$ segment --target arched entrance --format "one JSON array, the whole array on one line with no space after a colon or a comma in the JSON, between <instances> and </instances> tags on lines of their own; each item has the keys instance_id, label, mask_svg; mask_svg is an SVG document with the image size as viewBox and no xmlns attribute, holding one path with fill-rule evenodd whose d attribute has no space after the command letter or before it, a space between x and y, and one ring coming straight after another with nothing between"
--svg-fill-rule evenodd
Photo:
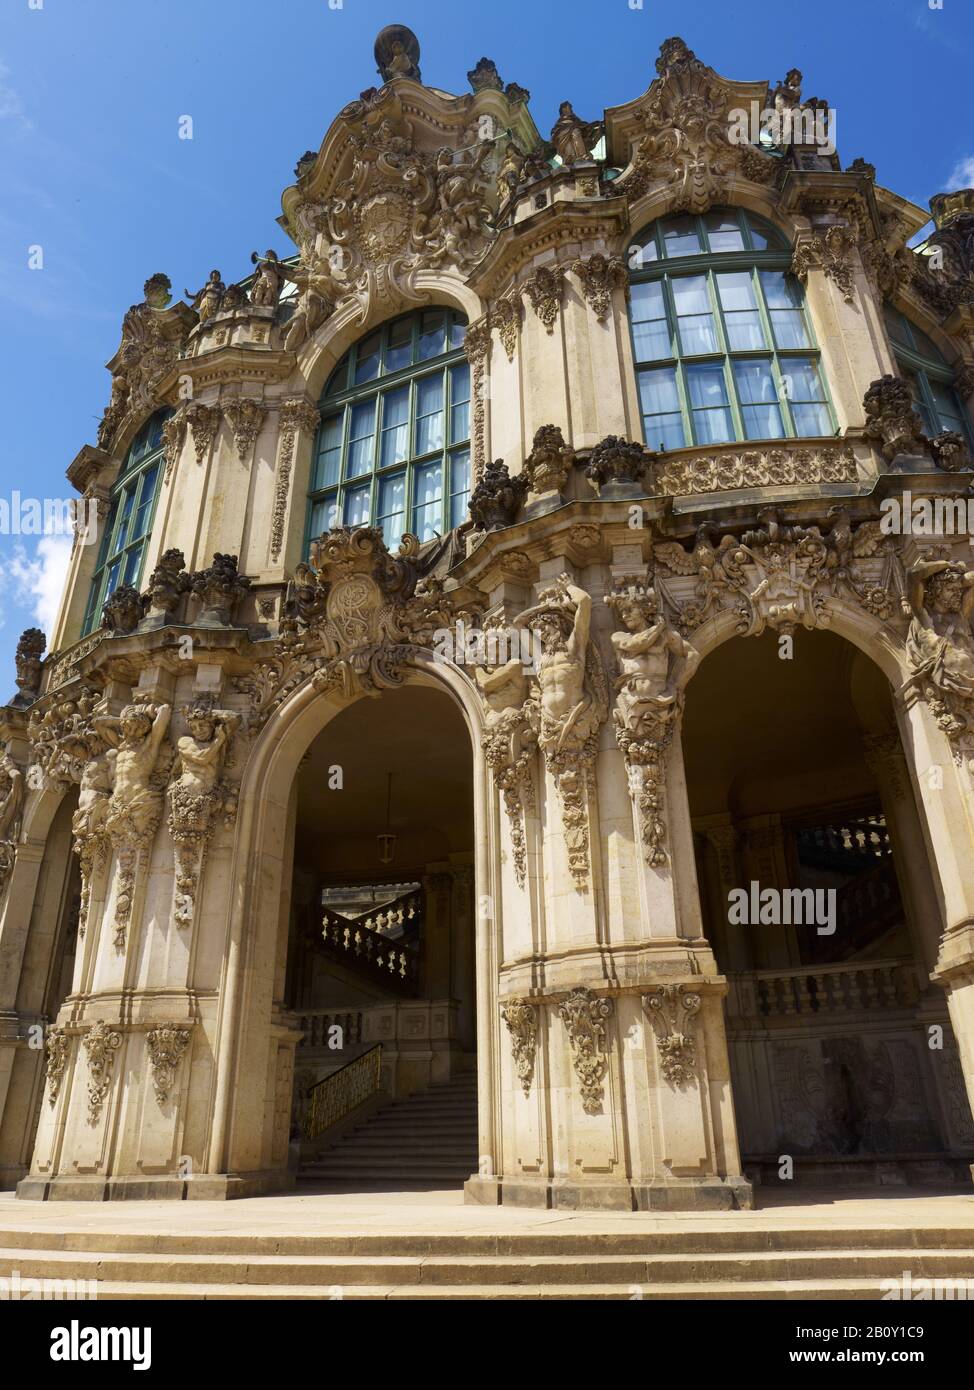
<instances>
[{"instance_id":1,"label":"arched entrance","mask_svg":"<svg viewBox=\"0 0 974 1390\"><path fill-rule=\"evenodd\" d=\"M797 1181L824 1184L963 1181L974 1145L974 1132L943 993L928 977L936 962L941 919L913 791L896 726L889 682L864 653L833 632L799 632L792 648L770 631L755 640L732 639L711 652L687 689L683 746L704 926L722 971L728 976L727 1029L742 1158L750 1176L768 1183L789 1175L788 1156Z\"/></svg>"}]
</instances>

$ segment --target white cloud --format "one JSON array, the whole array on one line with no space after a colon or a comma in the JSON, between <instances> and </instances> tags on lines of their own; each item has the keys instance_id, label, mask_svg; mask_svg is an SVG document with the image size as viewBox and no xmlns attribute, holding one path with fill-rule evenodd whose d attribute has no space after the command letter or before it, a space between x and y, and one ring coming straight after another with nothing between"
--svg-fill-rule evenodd
<instances>
[{"instance_id":1,"label":"white cloud","mask_svg":"<svg viewBox=\"0 0 974 1390\"><path fill-rule=\"evenodd\" d=\"M32 124L27 117L22 99L19 93L8 83L9 68L0 60L0 121L9 120L26 129L32 128Z\"/></svg>"},{"instance_id":2,"label":"white cloud","mask_svg":"<svg viewBox=\"0 0 974 1390\"><path fill-rule=\"evenodd\" d=\"M34 557L30 557L25 547L19 544L15 546L12 556L4 563L0 561L0 591L12 590L10 597L5 596L4 608L9 611L10 601L26 610L29 617L50 637L53 631L69 566L73 543L72 536L44 536L38 540Z\"/></svg>"},{"instance_id":3,"label":"white cloud","mask_svg":"<svg viewBox=\"0 0 974 1390\"><path fill-rule=\"evenodd\" d=\"M950 175L947 186L947 191L974 187L974 153L958 161Z\"/></svg>"}]
</instances>

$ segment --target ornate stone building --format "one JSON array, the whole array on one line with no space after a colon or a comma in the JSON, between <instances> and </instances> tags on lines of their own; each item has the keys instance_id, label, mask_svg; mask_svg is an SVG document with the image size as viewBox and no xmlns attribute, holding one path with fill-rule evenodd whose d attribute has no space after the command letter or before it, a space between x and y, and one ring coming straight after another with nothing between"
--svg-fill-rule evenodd
<instances>
[{"instance_id":1,"label":"ornate stone building","mask_svg":"<svg viewBox=\"0 0 974 1390\"><path fill-rule=\"evenodd\" d=\"M0 713L0 1174L25 1197L244 1196L287 1187L300 1160L334 1181L370 1174L350 1123L374 1113L369 1162L381 1168L384 1100L439 1095L451 1123L388 1154L402 1181L460 1177L474 1202L671 1209L742 1206L789 1161L807 1183L967 1182L974 1148L974 561L967 526L974 377L974 190L938 195L929 213L879 185L863 158L844 167L825 138L826 103L804 100L798 72L777 85L724 78L675 38L663 43L647 92L587 122L564 102L549 141L538 135L524 89L482 58L459 97L422 84L416 38L393 27L375 45L382 83L342 109L283 195L280 226L297 251L254 253L252 274L228 284L217 270L182 304L159 273L124 317L97 443L82 446L67 477L98 512L98 542L76 545L56 631L23 634L14 697ZM794 117L789 128L735 139L741 111ZM815 921L787 909L821 900L832 907Z\"/></svg>"}]
</instances>

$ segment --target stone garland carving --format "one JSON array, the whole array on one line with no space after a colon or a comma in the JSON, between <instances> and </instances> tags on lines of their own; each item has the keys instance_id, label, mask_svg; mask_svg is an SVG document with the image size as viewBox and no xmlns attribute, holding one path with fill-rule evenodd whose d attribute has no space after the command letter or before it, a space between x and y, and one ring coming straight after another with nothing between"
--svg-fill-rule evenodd
<instances>
[{"instance_id":1,"label":"stone garland carving","mask_svg":"<svg viewBox=\"0 0 974 1390\"><path fill-rule=\"evenodd\" d=\"M153 1086L159 1105L164 1105L168 1099L174 1082L176 1069L190 1041L191 1029L174 1024L161 1024L146 1033L147 1052L152 1073Z\"/></svg>"},{"instance_id":2,"label":"stone garland carving","mask_svg":"<svg viewBox=\"0 0 974 1390\"><path fill-rule=\"evenodd\" d=\"M799 235L793 252L792 271L803 284L807 284L808 272L811 267L821 267L827 277L837 285L846 303L853 303L855 298L855 279L852 261L856 243L855 232L848 226L835 224L820 232L804 233Z\"/></svg>"},{"instance_id":3,"label":"stone garland carving","mask_svg":"<svg viewBox=\"0 0 974 1390\"><path fill-rule=\"evenodd\" d=\"M464 351L471 368L471 398L472 402L471 445L472 479L475 484L480 480L485 466L486 450L486 407L485 376L491 350L491 329L489 317L485 316L468 327L464 341Z\"/></svg>"},{"instance_id":4,"label":"stone garland carving","mask_svg":"<svg viewBox=\"0 0 974 1390\"><path fill-rule=\"evenodd\" d=\"M46 638L42 630L35 628L29 628L23 631L18 641L15 654L16 684L18 692L13 701L14 706L21 707L31 704L39 694L42 676L42 658L46 645Z\"/></svg>"},{"instance_id":5,"label":"stone garland carving","mask_svg":"<svg viewBox=\"0 0 974 1390\"><path fill-rule=\"evenodd\" d=\"M510 827L516 881L520 887L524 886L526 875L526 855L522 811L535 809L532 769L538 745L538 715L536 703L532 700L527 670L518 653L505 662L473 667L473 673L485 706L485 727L482 739L482 750L503 800Z\"/></svg>"},{"instance_id":6,"label":"stone garland carving","mask_svg":"<svg viewBox=\"0 0 974 1390\"><path fill-rule=\"evenodd\" d=\"M187 403L183 408L183 414L191 432L197 464L201 465L216 436L221 416L219 408L194 400Z\"/></svg>"},{"instance_id":7,"label":"stone garland carving","mask_svg":"<svg viewBox=\"0 0 974 1390\"><path fill-rule=\"evenodd\" d=\"M540 426L534 436L531 451L525 460L523 472L529 483L531 493L539 497L551 493L560 494L568 481L575 460L575 450L565 443L561 429L553 424Z\"/></svg>"},{"instance_id":8,"label":"stone garland carving","mask_svg":"<svg viewBox=\"0 0 974 1390\"><path fill-rule=\"evenodd\" d=\"M333 304L350 298L357 302L362 323L377 299L387 306L419 302L422 296L415 283L418 271L449 263L465 274L480 259L492 240L487 189L491 176L485 168L494 143L486 140L472 153L445 147L434 153L417 150L411 121L390 115L367 126L364 111L353 107L346 116L352 160L350 173L326 198L304 199L294 213L294 235L302 249L302 261L324 277L318 292ZM323 233L334 252L326 267L312 261L312 249L319 233Z\"/></svg>"},{"instance_id":9,"label":"stone garland carving","mask_svg":"<svg viewBox=\"0 0 974 1390\"><path fill-rule=\"evenodd\" d=\"M858 477L855 453L850 445L816 447L755 449L716 453L681 459L665 458L656 469L655 491L664 496L682 496L747 488L796 484L852 482Z\"/></svg>"},{"instance_id":10,"label":"stone garland carving","mask_svg":"<svg viewBox=\"0 0 974 1390\"><path fill-rule=\"evenodd\" d=\"M296 567L273 657L236 681L236 688L246 695L250 706L248 728L254 733L295 688L311 676L316 690L335 690L346 697L356 693L375 693L402 683L404 665L415 651L432 647L436 631L450 626L457 617L438 580L423 577L418 539L405 534L397 556L389 555L379 528L335 528L312 546L311 564Z\"/></svg>"},{"instance_id":11,"label":"stone garland carving","mask_svg":"<svg viewBox=\"0 0 974 1390\"><path fill-rule=\"evenodd\" d=\"M536 1007L524 1000L510 999L501 1004L501 1014L510 1032L515 1069L526 1097L530 1094L535 1065L538 1021Z\"/></svg>"},{"instance_id":12,"label":"stone garland carving","mask_svg":"<svg viewBox=\"0 0 974 1390\"><path fill-rule=\"evenodd\" d=\"M701 1006L701 995L683 984L669 984L654 989L642 997L642 1005L654 1028L663 1076L672 1087L683 1088L696 1079L697 1060L693 1032L693 1021Z\"/></svg>"},{"instance_id":13,"label":"stone garland carving","mask_svg":"<svg viewBox=\"0 0 974 1390\"><path fill-rule=\"evenodd\" d=\"M585 299L594 312L598 323L605 322L611 307L612 291L617 288L625 289L628 298L629 278L625 262L620 256L608 257L600 253L595 253L584 259L577 259L571 267L579 279Z\"/></svg>"},{"instance_id":14,"label":"stone garland carving","mask_svg":"<svg viewBox=\"0 0 974 1390\"><path fill-rule=\"evenodd\" d=\"M137 867L146 867L149 852L163 810L163 790L171 758L167 755L159 767L160 754L169 724L171 705L134 701L123 708L119 716L97 715L93 721L95 730L108 746L115 749L115 777L104 820L104 828L116 856L115 947L123 951L132 909Z\"/></svg>"},{"instance_id":15,"label":"stone garland carving","mask_svg":"<svg viewBox=\"0 0 974 1390\"><path fill-rule=\"evenodd\" d=\"M88 1107L89 1123L94 1124L98 1121L104 1100L110 1088L115 1057L122 1044L122 1036L103 1020L98 1020L90 1027L83 1040L88 1057L89 1078L88 1083Z\"/></svg>"},{"instance_id":16,"label":"stone garland carving","mask_svg":"<svg viewBox=\"0 0 974 1390\"><path fill-rule=\"evenodd\" d=\"M215 708L213 698L201 698L180 710L189 729L176 743L178 776L168 787L170 809L168 823L174 846L175 870L173 916L178 928L190 927L194 919L197 893L207 847L212 836L216 817L222 813L226 827L232 824L236 810L236 796L233 790L220 782L220 775L233 735L240 723L240 714Z\"/></svg>"},{"instance_id":17,"label":"stone garland carving","mask_svg":"<svg viewBox=\"0 0 974 1390\"><path fill-rule=\"evenodd\" d=\"M45 1039L45 1073L48 1090L48 1101L51 1108L55 1105L58 1097L67 1063L70 1045L68 1036L64 1030L55 1026L47 1028Z\"/></svg>"},{"instance_id":18,"label":"stone garland carving","mask_svg":"<svg viewBox=\"0 0 974 1390\"><path fill-rule=\"evenodd\" d=\"M559 1013L568 1034L574 1068L579 1085L583 1108L587 1115L601 1114L603 1097L603 1082L608 1066L605 1020L611 1015L613 1008L611 999L594 995L588 988L581 986L573 989L565 1000L559 1004Z\"/></svg>"},{"instance_id":19,"label":"stone garland carving","mask_svg":"<svg viewBox=\"0 0 974 1390\"><path fill-rule=\"evenodd\" d=\"M700 662L699 653L662 614L655 589L636 576L618 578L613 592L604 598L618 624L611 638L618 666L614 720L617 744L624 755L636 821L647 861L656 868L667 864L665 817L663 802L665 783L664 758L682 710L685 687Z\"/></svg>"},{"instance_id":20,"label":"stone garland carving","mask_svg":"<svg viewBox=\"0 0 974 1390\"><path fill-rule=\"evenodd\" d=\"M163 453L165 461L165 468L164 481L168 482L180 453L186 436L187 426L186 410L182 408L164 422L162 429L163 445Z\"/></svg>"},{"instance_id":21,"label":"stone garland carving","mask_svg":"<svg viewBox=\"0 0 974 1390\"><path fill-rule=\"evenodd\" d=\"M171 282L167 276L157 273L144 282L144 301L129 308L123 320L121 345L115 359L110 400L98 428L97 441L99 447L110 450L124 422L130 418L148 416L158 404L156 389L160 381L175 361L188 333L187 310L171 307Z\"/></svg>"},{"instance_id":22,"label":"stone garland carving","mask_svg":"<svg viewBox=\"0 0 974 1390\"><path fill-rule=\"evenodd\" d=\"M565 282L565 268L561 266L548 267L544 266L538 268L517 287L519 294L527 296L537 316L548 334L552 334L562 298Z\"/></svg>"},{"instance_id":23,"label":"stone garland carving","mask_svg":"<svg viewBox=\"0 0 974 1390\"><path fill-rule=\"evenodd\" d=\"M487 464L471 494L469 502L469 513L477 531L489 531L503 528L513 524L523 504L528 486L528 478L522 473L511 477L503 460L499 459Z\"/></svg>"},{"instance_id":24,"label":"stone garland carving","mask_svg":"<svg viewBox=\"0 0 974 1390\"><path fill-rule=\"evenodd\" d=\"M301 397L282 401L279 412L280 441L275 482L275 493L271 523L271 560L276 564L283 549L291 473L298 430L304 430L311 434L318 428L320 416L316 407Z\"/></svg>"},{"instance_id":25,"label":"stone garland carving","mask_svg":"<svg viewBox=\"0 0 974 1390\"><path fill-rule=\"evenodd\" d=\"M608 693L599 653L589 639L592 598L565 574L539 595L539 602L515 618L514 627L528 626L541 643L535 678L540 709L537 739L558 790L570 870L578 890L587 887L590 873L588 807L599 729L608 712Z\"/></svg>"},{"instance_id":26,"label":"stone garland carving","mask_svg":"<svg viewBox=\"0 0 974 1390\"><path fill-rule=\"evenodd\" d=\"M965 561L951 561L928 551L910 567L907 575L909 604L912 615L907 638L907 656L912 675L909 683L921 692L940 727L951 742L956 762L961 763L966 759L974 772L974 638L970 622L974 613L974 569Z\"/></svg>"},{"instance_id":27,"label":"stone garland carving","mask_svg":"<svg viewBox=\"0 0 974 1390\"><path fill-rule=\"evenodd\" d=\"M733 84L727 83L695 56L683 41L673 37L663 43L656 65L659 80L653 83L638 113L641 132L634 149L630 168L617 182L619 192L625 191L631 202L659 183L669 208L675 212L702 213L725 198L729 180L737 172L754 182L773 183L782 162L746 144L734 144L730 138L729 111L741 104Z\"/></svg>"},{"instance_id":28,"label":"stone garland carving","mask_svg":"<svg viewBox=\"0 0 974 1390\"><path fill-rule=\"evenodd\" d=\"M24 778L5 745L0 752L0 901L2 899L13 870L21 828L24 796Z\"/></svg>"},{"instance_id":29,"label":"stone garland carving","mask_svg":"<svg viewBox=\"0 0 974 1390\"><path fill-rule=\"evenodd\" d=\"M223 413L230 425L239 460L245 464L248 455L255 443L267 414L267 407L262 401L247 397L232 397L223 402Z\"/></svg>"}]
</instances>

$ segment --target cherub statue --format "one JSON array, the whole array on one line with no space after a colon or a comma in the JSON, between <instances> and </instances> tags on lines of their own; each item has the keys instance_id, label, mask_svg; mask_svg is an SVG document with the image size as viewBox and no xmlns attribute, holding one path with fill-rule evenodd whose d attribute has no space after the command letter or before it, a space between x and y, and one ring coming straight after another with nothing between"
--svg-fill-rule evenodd
<instances>
[{"instance_id":1,"label":"cherub statue","mask_svg":"<svg viewBox=\"0 0 974 1390\"><path fill-rule=\"evenodd\" d=\"M559 117L551 132L551 140L559 157L566 166L576 162L589 160L591 150L601 136L602 122L586 122L577 117L570 102L564 100L559 107Z\"/></svg>"},{"instance_id":2,"label":"cherub statue","mask_svg":"<svg viewBox=\"0 0 974 1390\"><path fill-rule=\"evenodd\" d=\"M227 288L219 270L212 270L207 281L201 289L195 293L184 289L184 294L198 314L200 324L204 324L219 311Z\"/></svg>"},{"instance_id":3,"label":"cherub statue","mask_svg":"<svg viewBox=\"0 0 974 1390\"><path fill-rule=\"evenodd\" d=\"M525 158L513 141L508 139L504 147L496 177L497 201L502 202L512 195L521 181Z\"/></svg>"},{"instance_id":4,"label":"cherub statue","mask_svg":"<svg viewBox=\"0 0 974 1390\"><path fill-rule=\"evenodd\" d=\"M801 89L803 77L802 72L796 68L787 72L783 82L778 83L773 93L774 109L780 114L786 110L790 111L799 108L801 104Z\"/></svg>"},{"instance_id":5,"label":"cherub statue","mask_svg":"<svg viewBox=\"0 0 974 1390\"><path fill-rule=\"evenodd\" d=\"M296 311L287 326L284 342L285 351L294 351L311 337L331 312L342 291L342 285L335 279L329 259L314 256L309 265L286 266L278 260L277 267L282 276L297 286L299 295Z\"/></svg>"},{"instance_id":6,"label":"cherub statue","mask_svg":"<svg viewBox=\"0 0 974 1390\"><path fill-rule=\"evenodd\" d=\"M256 251L251 254L251 261L257 267L250 295L251 303L259 307L275 307L278 303L285 278L278 256L275 251L268 249L261 258Z\"/></svg>"}]
</instances>

